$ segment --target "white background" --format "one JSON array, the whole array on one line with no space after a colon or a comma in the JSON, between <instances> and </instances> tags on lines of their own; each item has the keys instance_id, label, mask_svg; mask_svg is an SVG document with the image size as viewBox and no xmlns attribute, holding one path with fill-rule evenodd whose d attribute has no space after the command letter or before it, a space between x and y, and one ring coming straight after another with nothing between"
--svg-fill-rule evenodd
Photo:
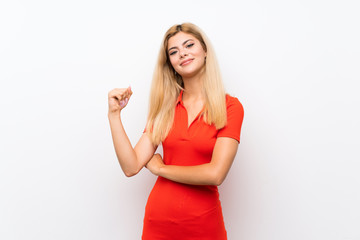
<instances>
[{"instance_id":1,"label":"white background","mask_svg":"<svg viewBox=\"0 0 360 240\"><path fill-rule=\"evenodd\" d=\"M13 240L82 239L91 240L140 239L145 203L156 178L145 169L133 178L126 178L121 171L113 149L107 115L107 92L114 88L132 86L134 93L130 103L122 115L130 139L135 145L145 126L149 88L161 40L166 30L174 24L190 21L201 27L211 40L217 53L227 91L241 101L245 109L245 114L239 150L233 166L226 180L219 188L228 235L230 240L360 240L360 210L359 98L360 62L359 2L355 0L235 1L106 1L65 0L61 1L34 1L6 0L0 3L0 239Z\"/></svg>"}]
</instances>

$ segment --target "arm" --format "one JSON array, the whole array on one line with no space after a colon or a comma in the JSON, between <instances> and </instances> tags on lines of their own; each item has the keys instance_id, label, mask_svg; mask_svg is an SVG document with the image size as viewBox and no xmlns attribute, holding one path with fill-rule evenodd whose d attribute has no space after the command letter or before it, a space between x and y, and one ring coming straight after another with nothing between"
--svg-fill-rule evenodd
<instances>
[{"instance_id":1,"label":"arm","mask_svg":"<svg viewBox=\"0 0 360 240\"><path fill-rule=\"evenodd\" d=\"M120 115L121 111L127 104L130 97L132 93L130 88L126 89L115 89L109 92L109 111L108 116L111 130L112 138L116 154L120 165L125 175L128 177L132 176L138 173L152 157L155 151L157 146L154 146L149 138L146 133L143 134L134 148L132 146L124 129L122 124Z\"/></svg>"},{"instance_id":2,"label":"arm","mask_svg":"<svg viewBox=\"0 0 360 240\"><path fill-rule=\"evenodd\" d=\"M212 158L210 163L200 165L192 166L184 166L166 165L163 163L160 155L156 154L146 166L152 173L156 175L161 176L170 180L178 182L187 184L200 185L220 185L225 179L235 157L237 151L238 145L238 141L232 138L224 137L219 137L216 141L213 152Z\"/></svg>"}]
</instances>

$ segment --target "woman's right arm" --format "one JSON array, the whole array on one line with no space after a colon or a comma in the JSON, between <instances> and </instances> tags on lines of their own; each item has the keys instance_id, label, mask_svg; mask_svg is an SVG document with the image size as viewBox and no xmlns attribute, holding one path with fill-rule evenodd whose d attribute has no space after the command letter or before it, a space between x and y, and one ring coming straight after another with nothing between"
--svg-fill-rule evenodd
<instances>
[{"instance_id":1,"label":"woman's right arm","mask_svg":"<svg viewBox=\"0 0 360 240\"><path fill-rule=\"evenodd\" d=\"M121 167L124 173L128 177L133 176L139 172L153 156L157 147L153 145L150 139L146 133L143 134L134 148L133 148L127 135L123 127L121 120L121 111L127 104L131 96L132 92L130 88L124 89L114 89L108 93L109 109L108 116L110 125L113 142L116 154Z\"/></svg>"}]
</instances>

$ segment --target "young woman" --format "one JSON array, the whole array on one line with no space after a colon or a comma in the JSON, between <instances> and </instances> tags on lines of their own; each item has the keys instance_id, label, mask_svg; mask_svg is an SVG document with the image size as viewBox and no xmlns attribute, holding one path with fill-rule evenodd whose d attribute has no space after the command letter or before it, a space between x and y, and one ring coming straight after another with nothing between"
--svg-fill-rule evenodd
<instances>
[{"instance_id":1,"label":"young woman","mask_svg":"<svg viewBox=\"0 0 360 240\"><path fill-rule=\"evenodd\" d=\"M150 96L149 114L146 129L134 148L132 146L123 128L120 115L121 111L127 104L132 94L131 88L114 89L108 93L109 109L108 114L113 141L118 160L125 175L129 177L138 173L144 166L158 177L148 199L145 211L142 240L191 240L195 239L218 240L227 239L222 213L217 186L223 182L231 166L237 151L244 111L242 106L238 99L225 94L216 58L209 41L201 30L195 25L188 23L174 25L165 34L154 74ZM163 149L163 156L154 153L161 142Z\"/></svg>"}]
</instances>

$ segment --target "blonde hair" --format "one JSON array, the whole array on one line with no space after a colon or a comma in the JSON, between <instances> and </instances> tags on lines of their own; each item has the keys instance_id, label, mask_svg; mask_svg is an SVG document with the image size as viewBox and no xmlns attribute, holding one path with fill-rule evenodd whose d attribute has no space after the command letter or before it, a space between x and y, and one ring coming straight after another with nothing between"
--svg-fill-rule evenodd
<instances>
[{"instance_id":1,"label":"blonde hair","mask_svg":"<svg viewBox=\"0 0 360 240\"><path fill-rule=\"evenodd\" d=\"M184 23L180 25L174 25L165 33L158 57L158 60L154 72L150 94L148 120L147 122L146 131L149 134L154 145L157 145L166 138L173 124L175 112L175 104L180 92L184 88L184 84L180 75L176 73L170 62L167 49L168 47L168 40L179 32L183 32L192 35L199 40L204 50L207 54L203 74L203 92L205 99L205 106L203 114L204 120L207 124L213 124L218 129L223 128L226 124L226 102L225 93L220 72L215 53L207 37L196 25L189 23Z\"/></svg>"}]
</instances>

